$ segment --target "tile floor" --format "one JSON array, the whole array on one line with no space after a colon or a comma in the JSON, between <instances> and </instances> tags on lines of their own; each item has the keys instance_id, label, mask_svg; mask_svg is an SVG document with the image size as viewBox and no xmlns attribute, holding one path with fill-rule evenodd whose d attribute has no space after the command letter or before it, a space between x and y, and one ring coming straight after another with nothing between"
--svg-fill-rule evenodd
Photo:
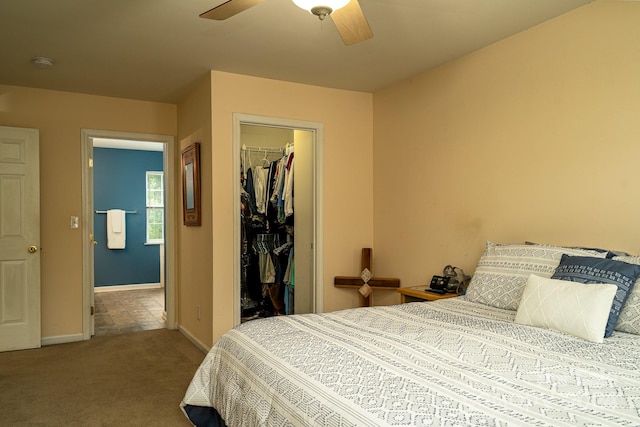
<instances>
[{"instance_id":1,"label":"tile floor","mask_svg":"<svg viewBox=\"0 0 640 427\"><path fill-rule=\"evenodd\" d=\"M138 331L165 328L165 322L163 318L164 306L164 288L153 289L131 290L103 292L95 292L94 296L95 312L95 336L115 335Z\"/></svg>"}]
</instances>

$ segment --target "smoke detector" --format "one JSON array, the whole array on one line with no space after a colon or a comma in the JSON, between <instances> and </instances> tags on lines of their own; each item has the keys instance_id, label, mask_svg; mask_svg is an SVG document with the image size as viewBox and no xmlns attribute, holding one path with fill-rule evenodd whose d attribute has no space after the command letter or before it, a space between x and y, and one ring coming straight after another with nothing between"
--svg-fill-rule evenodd
<instances>
[{"instance_id":1,"label":"smoke detector","mask_svg":"<svg viewBox=\"0 0 640 427\"><path fill-rule=\"evenodd\" d=\"M44 57L40 56L38 57L34 57L32 60L33 64L38 68L43 69L51 68L53 66L54 62L53 60L47 57Z\"/></svg>"}]
</instances>

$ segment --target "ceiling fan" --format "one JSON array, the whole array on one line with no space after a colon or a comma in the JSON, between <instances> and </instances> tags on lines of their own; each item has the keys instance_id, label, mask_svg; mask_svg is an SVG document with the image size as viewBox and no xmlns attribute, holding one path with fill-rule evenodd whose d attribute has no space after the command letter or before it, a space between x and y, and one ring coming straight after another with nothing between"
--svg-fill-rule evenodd
<instances>
[{"instance_id":1,"label":"ceiling fan","mask_svg":"<svg viewBox=\"0 0 640 427\"><path fill-rule=\"evenodd\" d=\"M326 16L330 15L343 41L347 45L351 45L372 38L373 34L371 29L367 21L357 0L292 0L296 5L319 17L320 20L324 20ZM262 2L264 0L229 0L199 15L200 17L209 19L222 20L229 18Z\"/></svg>"}]
</instances>

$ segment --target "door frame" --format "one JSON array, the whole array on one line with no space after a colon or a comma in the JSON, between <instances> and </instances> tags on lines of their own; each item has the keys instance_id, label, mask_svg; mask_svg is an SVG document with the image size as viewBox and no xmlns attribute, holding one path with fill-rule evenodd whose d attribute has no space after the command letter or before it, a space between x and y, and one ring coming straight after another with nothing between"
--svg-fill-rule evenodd
<instances>
[{"instance_id":1,"label":"door frame","mask_svg":"<svg viewBox=\"0 0 640 427\"><path fill-rule=\"evenodd\" d=\"M174 184L176 178L175 151L175 140L174 136L139 133L86 129L81 129L82 184L82 217L83 263L83 336L84 341L90 339L94 332L93 316L91 312L94 296L94 255L93 240L90 235L94 230L94 217L93 207L94 203L93 166L93 138L117 139L161 143L164 147L165 205L165 295L166 329L176 329L176 291L175 286L176 252L176 195Z\"/></svg>"},{"instance_id":2,"label":"door frame","mask_svg":"<svg viewBox=\"0 0 640 427\"><path fill-rule=\"evenodd\" d=\"M233 209L234 244L233 248L234 254L233 296L234 300L233 310L234 318L234 325L239 325L241 321L241 261L240 257L241 233L241 218L239 204L241 193L240 175L241 125L251 125L284 128L309 131L313 133L313 199L314 206L313 213L313 255L312 259L313 295L313 305L314 313L321 313L323 309L323 215L323 174L323 123L237 113L233 113L233 148L232 152L233 170L233 200L239 203L232 203Z\"/></svg>"}]
</instances>

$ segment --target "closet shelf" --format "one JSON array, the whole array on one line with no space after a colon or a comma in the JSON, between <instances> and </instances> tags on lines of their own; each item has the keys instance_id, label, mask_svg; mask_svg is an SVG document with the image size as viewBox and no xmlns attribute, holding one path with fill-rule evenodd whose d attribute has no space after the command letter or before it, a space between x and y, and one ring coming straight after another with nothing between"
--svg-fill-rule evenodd
<instances>
[{"instance_id":1,"label":"closet shelf","mask_svg":"<svg viewBox=\"0 0 640 427\"><path fill-rule=\"evenodd\" d=\"M253 151L258 152L273 153L277 153L281 154L285 152L286 147L277 148L263 147L259 147L249 146L243 145L242 148L243 151ZM287 146L289 145L288 143Z\"/></svg>"}]
</instances>

